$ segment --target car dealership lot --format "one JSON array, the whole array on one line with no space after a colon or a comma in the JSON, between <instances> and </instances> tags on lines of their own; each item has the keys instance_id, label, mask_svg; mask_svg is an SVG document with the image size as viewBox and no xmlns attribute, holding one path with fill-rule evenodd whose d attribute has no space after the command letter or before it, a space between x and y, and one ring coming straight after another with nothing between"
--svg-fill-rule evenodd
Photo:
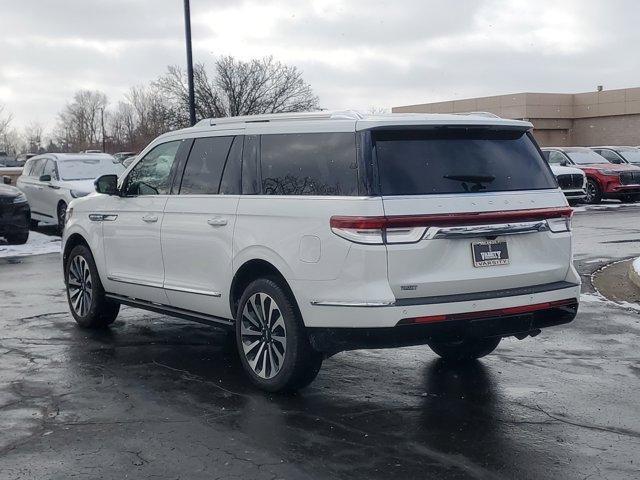
<instances>
[{"instance_id":1,"label":"car dealership lot","mask_svg":"<svg viewBox=\"0 0 640 480\"><path fill-rule=\"evenodd\" d=\"M639 206L611 204L596 208L580 208L574 219L576 265L583 278L583 299L577 319L571 324L544 332L536 340L505 340L494 354L464 368L447 367L427 347L342 353L326 361L320 376L311 386L295 396L269 395L252 388L243 376L236 357L221 331L148 312L127 308L109 331L80 331L68 314L58 254L0 259L0 319L3 331L0 343L0 478L167 478L387 478L392 475L403 478L635 478L640 468L639 362L640 312L602 300L588 283L590 274L609 262L638 255L640 249Z\"/></svg>"}]
</instances>

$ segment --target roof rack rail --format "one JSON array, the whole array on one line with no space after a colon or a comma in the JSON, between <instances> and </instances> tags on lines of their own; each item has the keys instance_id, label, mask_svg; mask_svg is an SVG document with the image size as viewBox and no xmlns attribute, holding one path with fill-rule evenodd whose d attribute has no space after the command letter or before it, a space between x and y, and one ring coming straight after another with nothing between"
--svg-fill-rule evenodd
<instances>
[{"instance_id":1,"label":"roof rack rail","mask_svg":"<svg viewBox=\"0 0 640 480\"><path fill-rule=\"evenodd\" d=\"M472 111L468 112L463 112L453 113L456 115L480 116L484 117L493 118L501 118L501 117L497 115L490 112L482 111Z\"/></svg>"},{"instance_id":2,"label":"roof rack rail","mask_svg":"<svg viewBox=\"0 0 640 480\"><path fill-rule=\"evenodd\" d=\"M362 114L353 110L345 110L342 111L297 112L240 116L230 117L208 118L200 121L195 125L200 127L207 126L236 124L257 123L282 121L326 120L358 120L364 118Z\"/></svg>"}]
</instances>

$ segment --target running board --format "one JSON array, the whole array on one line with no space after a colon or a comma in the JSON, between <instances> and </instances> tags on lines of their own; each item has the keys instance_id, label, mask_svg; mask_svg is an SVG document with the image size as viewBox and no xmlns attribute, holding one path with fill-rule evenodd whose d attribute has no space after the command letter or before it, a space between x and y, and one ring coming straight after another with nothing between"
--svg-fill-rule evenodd
<instances>
[{"instance_id":1,"label":"running board","mask_svg":"<svg viewBox=\"0 0 640 480\"><path fill-rule=\"evenodd\" d=\"M232 328L234 324L233 321L219 317L213 316L178 308L150 302L120 295L105 293L105 297L125 305L151 311L192 321L203 324L217 327Z\"/></svg>"}]
</instances>

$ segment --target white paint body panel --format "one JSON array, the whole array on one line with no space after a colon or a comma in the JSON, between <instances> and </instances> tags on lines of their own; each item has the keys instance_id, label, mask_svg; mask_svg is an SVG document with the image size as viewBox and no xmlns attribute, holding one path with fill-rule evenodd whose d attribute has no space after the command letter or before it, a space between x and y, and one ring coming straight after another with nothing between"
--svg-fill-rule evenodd
<instances>
[{"instance_id":1,"label":"white paint body panel","mask_svg":"<svg viewBox=\"0 0 640 480\"><path fill-rule=\"evenodd\" d=\"M516 210L567 206L566 199L559 189L535 191L402 197L222 196L155 196L131 198L110 197L97 194L73 202L74 213L65 230L64 243L74 232L88 237L105 289L109 292L225 318L233 318L229 298L233 276L246 262L257 259L269 262L284 276L294 295L307 327L394 327L401 318L494 309L579 297L579 286L549 292L476 301L401 307L393 305L395 299L480 292L563 281L579 285L580 280L572 264L571 233L540 232L508 236L511 264L497 267L473 268L469 240L427 240L405 245L365 245L351 242L331 232L331 216L379 216ZM478 117L425 115L344 119L235 124L228 119L215 126L202 125L165 135L154 141L138 156L139 160L156 145L172 140L243 132L247 134L323 132L350 132L387 125L458 124L532 126L525 122ZM89 213L117 213L115 222L90 222ZM141 220L144 215L157 215L158 221L150 224ZM224 225L211 226L209 219L225 219ZM322 302L369 306L323 306ZM415 289L403 290L405 284L415 285ZM128 282L109 280L111 276ZM125 178L135 161L121 177Z\"/></svg>"}]
</instances>

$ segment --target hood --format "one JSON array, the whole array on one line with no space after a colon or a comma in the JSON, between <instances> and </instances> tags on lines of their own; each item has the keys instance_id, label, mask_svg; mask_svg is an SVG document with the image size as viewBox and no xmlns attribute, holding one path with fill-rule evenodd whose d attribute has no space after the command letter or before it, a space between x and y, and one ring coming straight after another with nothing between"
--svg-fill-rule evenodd
<instances>
[{"instance_id":1,"label":"hood","mask_svg":"<svg viewBox=\"0 0 640 480\"><path fill-rule=\"evenodd\" d=\"M12 198L17 196L22 192L17 188L9 185L1 184L0 185L0 196L4 197L8 197Z\"/></svg>"},{"instance_id":2,"label":"hood","mask_svg":"<svg viewBox=\"0 0 640 480\"><path fill-rule=\"evenodd\" d=\"M584 172L580 169L575 167L555 165L556 164L551 164L550 167L552 171L555 176L566 174L577 174L584 175Z\"/></svg>"},{"instance_id":3,"label":"hood","mask_svg":"<svg viewBox=\"0 0 640 480\"><path fill-rule=\"evenodd\" d=\"M60 185L72 190L76 190L82 192L91 193L95 191L95 187L93 178L88 180L82 180L66 181L60 182L64 185Z\"/></svg>"},{"instance_id":4,"label":"hood","mask_svg":"<svg viewBox=\"0 0 640 480\"><path fill-rule=\"evenodd\" d=\"M602 163L597 164L577 165L575 166L583 169L588 168L600 170L623 171L640 171L640 167L629 164L622 164Z\"/></svg>"}]
</instances>

